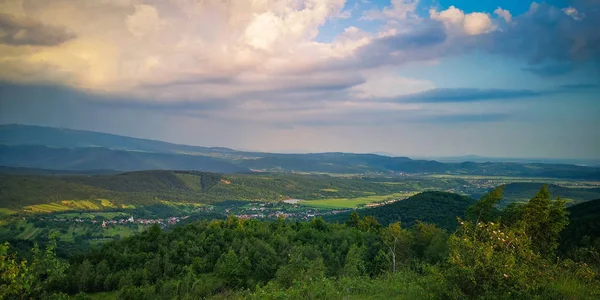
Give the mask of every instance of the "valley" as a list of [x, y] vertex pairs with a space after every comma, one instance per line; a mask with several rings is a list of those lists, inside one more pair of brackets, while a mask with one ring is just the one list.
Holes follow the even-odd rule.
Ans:
[[[506, 185], [504, 199], [497, 204], [501, 207], [531, 198], [546, 183], [554, 195], [562, 197], [571, 205], [600, 198], [600, 182], [545, 178], [441, 175], [383, 177], [379, 176], [340, 176], [336, 174], [287, 174], [283, 173], [221, 174], [192, 171], [144, 171], [98, 175], [47, 175], [47, 171], [39, 170], [35, 175], [0, 174], [0, 238], [8, 240], [44, 241], [55, 228], [60, 230], [60, 243], [77, 243], [85, 248], [138, 233], [155, 223], [165, 229], [199, 220], [224, 219], [231, 215], [242, 219], [275, 220], [281, 217], [293, 221], [309, 221], [316, 217], [343, 222], [353, 210], [368, 215], [376, 211], [388, 211], [393, 205], [407, 203], [405, 218], [431, 220], [450, 229], [456, 212], [464, 209], [473, 200], [469, 200], [456, 211], [448, 211], [450, 218], [436, 219], [431, 212], [426, 211], [432, 204], [416, 203], [424, 191], [443, 191], [476, 199], [497, 186]], [[133, 222], [126, 221], [131, 217]]]
[[[401, 295], [408, 298], [433, 298], [429, 288], [436, 283], [435, 295], [457, 296], [470, 291], [468, 285], [457, 292], [445, 286], [455, 288], [465, 280], [451, 272], [464, 267], [453, 260], [458, 253], [474, 253], [470, 247], [479, 247], [482, 257], [498, 257], [507, 265], [518, 259], [523, 261], [510, 270], [540, 269], [537, 264], [545, 263], [543, 240], [518, 245], [524, 252], [514, 253], [503, 244], [489, 244], [488, 232], [500, 233], [499, 221], [510, 234], [523, 240], [519, 226], [551, 219], [565, 233], [553, 232], [549, 247], [564, 257], [600, 265], [593, 258], [600, 246], [597, 228], [597, 210], [600, 197], [600, 168], [557, 164], [485, 162], [441, 162], [366, 154], [337, 153], [289, 154], [246, 152], [224, 148], [188, 146], [95, 133], [28, 126], [0, 126], [0, 240], [6, 243], [0, 251], [12, 250], [16, 258], [69, 266], [54, 285], [43, 289], [85, 298], [162, 299], [173, 293], [169, 286], [197, 286], [177, 291], [182, 296], [237, 298], [274, 299], [283, 292], [313, 295], [316, 290], [327, 290], [330, 299], [346, 292], [345, 284], [357, 285], [367, 283], [362, 295], [377, 294], [376, 299]], [[562, 268], [580, 268], [570, 265], [557, 267], [552, 272], [578, 284], [591, 279], [564, 272]], [[569, 295], [570, 291], [562, 283], [556, 285], [537, 283], [538, 289]], [[540, 199], [537, 208], [549, 217], [528, 218], [528, 210]], [[580, 285], [579, 290], [590, 295], [600, 291]], [[485, 273], [502, 268], [486, 261]], [[46, 257], [35, 256], [40, 246], [46, 247]], [[409, 281], [411, 286], [395, 291], [386, 285], [404, 286]], [[480, 232], [475, 239], [465, 232], [474, 229]], [[584, 266], [574, 272], [591, 272]], [[508, 278], [505, 272], [493, 278]], [[564, 221], [569, 212], [572, 224]], [[491, 236], [503, 242], [505, 237]]]

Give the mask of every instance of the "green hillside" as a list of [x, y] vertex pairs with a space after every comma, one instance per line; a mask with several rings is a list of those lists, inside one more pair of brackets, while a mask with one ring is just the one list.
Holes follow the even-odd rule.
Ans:
[[[570, 222], [562, 233], [562, 245], [563, 250], [571, 249], [580, 246], [589, 246], [594, 243], [595, 240], [600, 242], [600, 199], [595, 199], [597, 200], [590, 201], [569, 207], [568, 210], [570, 214]], [[599, 243], [596, 247], [600, 247]]]
[[[404, 227], [411, 227], [419, 221], [435, 224], [443, 228], [452, 230], [458, 225], [457, 221], [457, 217], [462, 217], [468, 207], [477, 201], [471, 198], [451, 193], [441, 192], [423, 192], [404, 200], [396, 202], [392, 204], [369, 209], [364, 209], [359, 211], [360, 216], [373, 216], [384, 225], [396, 222], [401, 222]], [[345, 221], [351, 214], [347, 213], [328, 218], [332, 221]]]
[[[567, 200], [568, 204], [576, 204], [600, 198], [600, 188], [568, 188], [553, 184], [549, 184], [548, 188], [552, 195], [560, 197]], [[541, 183], [511, 183], [506, 185], [505, 184], [504, 197], [505, 200], [500, 203], [501, 206], [506, 205], [511, 202], [525, 202], [532, 198], [539, 190], [543, 184]]]
[[211, 203], [229, 200], [244, 200], [269, 201], [296, 198], [306, 200], [332, 198], [354, 198], [369, 195], [387, 195], [405, 190], [408, 186], [400, 184], [393, 185], [354, 178], [344, 178], [321, 175], [263, 174], [247, 174], [227, 175], [189, 171], [159, 171], [132, 172], [113, 175], [96, 175], [92, 176], [78, 175], [64, 176], [0, 175], [0, 207], [14, 209], [18, 209], [32, 205], [55, 203], [63, 201], [107, 199], [117, 206], [128, 205], [146, 205], [166, 201], [173, 201], [193, 203]]

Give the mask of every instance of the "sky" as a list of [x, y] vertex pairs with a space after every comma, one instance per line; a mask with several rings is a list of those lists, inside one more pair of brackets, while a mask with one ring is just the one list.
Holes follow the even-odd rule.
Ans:
[[533, 2], [522, 0], [85, 0], [0, 0], [0, 124], [28, 124], [90, 130], [192, 145], [231, 147], [235, 149], [277, 152], [322, 152], [337, 151], [363, 153], [381, 152], [406, 156], [446, 156], [477, 155], [497, 157], [600, 159], [600, 0], [584, 0]]

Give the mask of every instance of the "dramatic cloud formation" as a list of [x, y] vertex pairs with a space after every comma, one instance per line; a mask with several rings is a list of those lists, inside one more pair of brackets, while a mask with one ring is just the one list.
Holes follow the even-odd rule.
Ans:
[[0, 13], [0, 43], [12, 45], [24, 45], [47, 46], [52, 46], [61, 44], [75, 37], [74, 35], [61, 27], [45, 25], [31, 18], [10, 15], [8, 14]]
[[[575, 0], [562, 7], [533, 2], [526, 11], [501, 2], [485, 11], [454, 5], [444, 7], [420, 0], [363, 1], [356, 0], [4, 0], [0, 5], [0, 81], [6, 83], [0, 91], [0, 109], [5, 111], [0, 122], [26, 122], [35, 116], [27, 101], [39, 102], [48, 97], [46, 106], [69, 99], [87, 113], [92, 107], [168, 115], [172, 125], [188, 122], [202, 126], [220, 121], [223, 134], [245, 138], [233, 131], [243, 128], [266, 140], [284, 135], [279, 130], [292, 130], [307, 143], [315, 137], [297, 128], [326, 128], [344, 136], [353, 136], [342, 131], [377, 136], [363, 128], [399, 128], [405, 123], [449, 126], [462, 123], [543, 122], [530, 119], [525, 111], [536, 108], [536, 103], [552, 103], [555, 113], [565, 110], [558, 97], [576, 89], [579, 110], [590, 105], [590, 89], [574, 88], [600, 85], [600, 6], [597, 1]], [[35, 86], [48, 92], [28, 94], [24, 90]], [[591, 119], [573, 118], [588, 125], [600, 125]], [[430, 129], [425, 134], [437, 135], [447, 128]], [[381, 138], [382, 147], [394, 148]], [[550, 128], [537, 124], [531, 128]], [[596, 103], [585, 113], [598, 108]]]

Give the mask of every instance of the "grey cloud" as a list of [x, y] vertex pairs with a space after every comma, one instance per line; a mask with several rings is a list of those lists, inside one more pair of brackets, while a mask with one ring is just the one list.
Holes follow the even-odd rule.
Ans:
[[[586, 17], [581, 20], [576, 20], [563, 12], [560, 8], [543, 3], [534, 10], [519, 16], [505, 28], [483, 37], [482, 43], [486, 50], [490, 52], [525, 58], [530, 63], [534, 65], [552, 61], [565, 62], [574, 62], [594, 60], [600, 59], [600, 10], [596, 5], [576, 0], [573, 5], [578, 11], [586, 13]], [[540, 74], [560, 73], [561, 67], [552, 67], [548, 69], [535, 69]], [[563, 67], [563, 72], [567, 69]]]
[[446, 55], [445, 51], [449, 49], [445, 45], [447, 37], [444, 27], [441, 23], [425, 19], [422, 23], [411, 25], [413, 27], [410, 31], [406, 31], [393, 35], [374, 39], [372, 42], [357, 49], [351, 57], [338, 60], [332, 60], [324, 63], [317, 67], [316, 70], [342, 70], [373, 67], [386, 64], [399, 64], [411, 61], [430, 59], [442, 55]]
[[463, 102], [472, 102], [522, 98], [537, 97], [551, 92], [541, 92], [529, 90], [514, 90], [492, 89], [460, 88], [438, 88], [414, 94], [385, 99], [385, 100], [395, 102], [411, 102], [434, 103]]
[[[378, 39], [372, 46], [388, 50], [414, 50], [426, 47], [434, 46], [443, 43], [447, 37], [443, 27], [437, 23], [426, 23], [423, 25], [418, 27], [415, 31], [408, 33], [403, 33]], [[365, 47], [364, 51], [372, 50], [373, 48]]]
[[44, 24], [36, 20], [30, 18], [17, 16], [10, 14], [0, 13], [0, 43], [12, 45], [24, 45], [47, 46], [53, 46], [58, 45], [75, 38], [75, 35], [64, 28]]
[[180, 78], [174, 80], [160, 81], [151, 82], [142, 84], [137, 87], [144, 88], [158, 88], [173, 87], [189, 85], [194, 85], [217, 84], [231, 84], [235, 82], [231, 76], [215, 76], [193, 75], [188, 75], [186, 76], [179, 76]]
[[541, 77], [552, 77], [564, 75], [569, 73], [573, 71], [575, 67], [569, 63], [562, 64], [553, 64], [536, 67], [532, 67], [522, 68], [522, 70], [532, 73]]
[[10, 102], [15, 103], [19, 103], [23, 106], [28, 105], [29, 98], [37, 101], [44, 100], [49, 103], [54, 103], [61, 102], [62, 105], [73, 106], [77, 103], [88, 108], [125, 109], [136, 109], [150, 111], [158, 111], [168, 113], [178, 113], [184, 111], [195, 111], [195, 112], [227, 109], [232, 104], [228, 101], [223, 99], [198, 99], [199, 101], [184, 101], [162, 102], [123, 96], [91, 94], [65, 87], [48, 85], [22, 85], [0, 82], [0, 105], [5, 105]]
[[365, 79], [359, 76], [340, 76], [342, 77], [327, 79], [308, 79], [310, 80], [303, 79], [293, 82], [283, 83], [284, 87], [273, 89], [270, 91], [277, 92], [306, 93], [309, 92], [321, 92], [345, 90], [357, 85], [365, 83]]
[[513, 119], [513, 115], [508, 114], [489, 113], [491, 114], [464, 114], [442, 115], [430, 116], [424, 117], [418, 120], [418, 122], [435, 123], [455, 124], [460, 123], [485, 123], [500, 122], [507, 121]]

